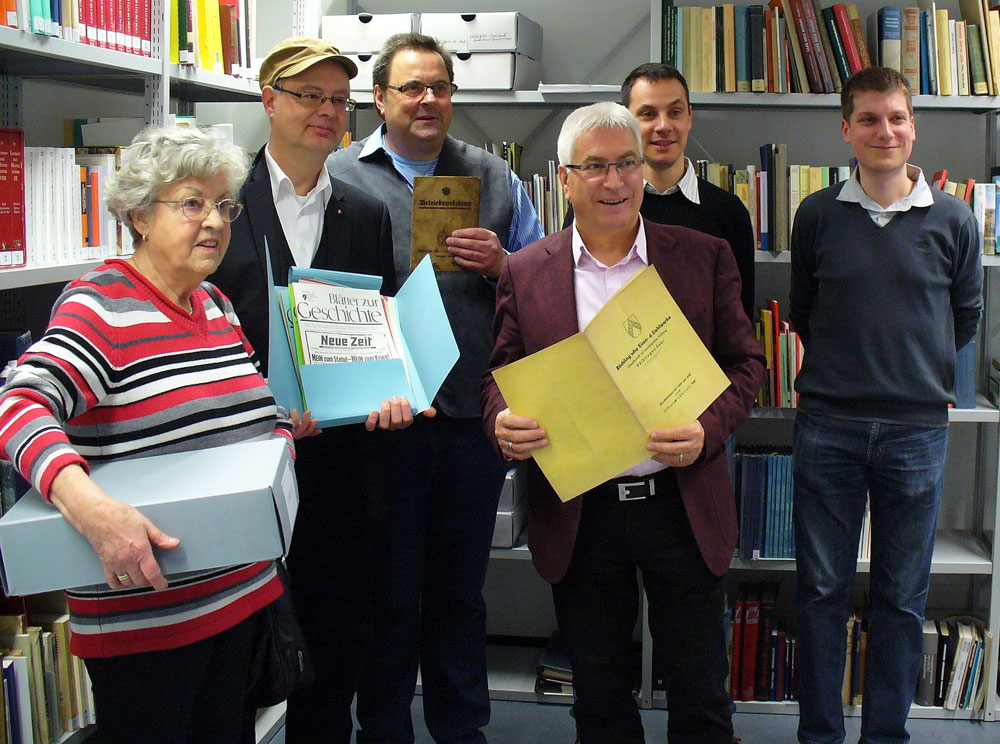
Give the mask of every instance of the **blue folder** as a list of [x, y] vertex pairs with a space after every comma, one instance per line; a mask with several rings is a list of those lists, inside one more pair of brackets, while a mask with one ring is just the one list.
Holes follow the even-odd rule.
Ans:
[[[372, 411], [380, 409], [382, 401], [395, 396], [408, 398], [414, 413], [428, 408], [441, 385], [459, 357], [459, 351], [440, 294], [429, 256], [424, 258], [390, 302], [395, 304], [400, 326], [403, 359], [381, 360], [297, 366], [286, 335], [282, 295], [287, 308], [287, 288], [275, 287], [268, 260], [268, 279], [270, 288], [268, 384], [277, 402], [288, 410], [309, 411], [321, 427], [363, 422]], [[317, 269], [295, 268], [290, 271], [289, 282], [310, 278], [355, 288], [378, 289], [381, 285], [381, 277]]]

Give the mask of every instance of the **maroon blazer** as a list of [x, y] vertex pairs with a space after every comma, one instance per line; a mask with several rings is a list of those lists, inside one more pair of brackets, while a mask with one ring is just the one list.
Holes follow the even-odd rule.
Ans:
[[[715, 575], [727, 572], [738, 537], [735, 501], [728, 472], [724, 441], [747, 418], [764, 377], [765, 359], [741, 303], [741, 282], [734, 257], [727, 242], [690, 229], [643, 221], [647, 242], [648, 258], [690, 323], [732, 383], [699, 418], [705, 432], [704, 450], [694, 464], [675, 470], [677, 482], [702, 558]], [[482, 397], [486, 432], [497, 447], [494, 429], [497, 414], [508, 407], [490, 372], [578, 333], [570, 227], [526, 247], [506, 257], [499, 280], [494, 325], [495, 343], [488, 370], [484, 376]], [[550, 583], [559, 582], [566, 573], [573, 551], [583, 500], [560, 501], [533, 460], [528, 460], [528, 540], [536, 570]]]

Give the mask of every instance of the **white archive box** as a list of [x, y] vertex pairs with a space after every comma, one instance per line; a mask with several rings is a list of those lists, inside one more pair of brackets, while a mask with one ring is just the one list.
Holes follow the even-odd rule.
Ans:
[[499, 52], [497, 53], [458, 53], [453, 57], [455, 80], [459, 91], [488, 90], [536, 90], [541, 79], [541, 62], [519, 54]]
[[542, 44], [542, 27], [519, 12], [485, 12], [481, 13], [423, 13], [420, 17], [420, 32], [434, 38], [445, 48], [457, 52], [513, 52], [537, 60], [541, 60]]
[[[155, 549], [156, 559], [165, 575], [266, 560], [284, 555], [289, 548], [298, 502], [294, 465], [286, 442], [277, 438], [119, 461], [94, 466], [90, 477], [112, 497], [134, 506], [167, 534], [181, 539], [180, 545], [170, 550]], [[5, 594], [12, 596], [104, 583], [101, 561], [85, 537], [70, 525], [57, 508], [32, 489], [0, 519], [0, 576]]]
[[354, 78], [350, 80], [350, 90], [355, 91], [363, 91], [372, 92], [373, 88], [373, 80], [372, 73], [374, 64], [378, 56], [377, 52], [371, 53], [345, 54], [345, 56], [355, 63], [358, 69], [358, 73]]
[[522, 501], [511, 511], [498, 511], [491, 546], [495, 548], [510, 548], [515, 545], [525, 526], [527, 515], [527, 501]]
[[344, 54], [351, 53], [378, 53], [387, 39], [394, 34], [416, 32], [419, 28], [418, 16], [412, 13], [392, 14], [381, 14], [362, 13], [355, 15], [326, 15], [321, 17], [321, 38], [331, 42]]
[[515, 504], [524, 499], [526, 480], [523, 464], [515, 464], [507, 471], [498, 504], [498, 511], [509, 511], [513, 509]]

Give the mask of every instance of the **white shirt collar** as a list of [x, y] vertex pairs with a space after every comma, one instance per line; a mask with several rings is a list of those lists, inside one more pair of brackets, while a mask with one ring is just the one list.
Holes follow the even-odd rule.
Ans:
[[920, 168], [907, 164], [906, 176], [915, 183], [908, 194], [888, 207], [882, 207], [865, 192], [861, 184], [858, 167], [855, 168], [850, 177], [838, 194], [837, 200], [841, 201], [858, 203], [870, 213], [897, 213], [907, 211], [912, 207], [928, 207], [933, 205], [933, 196]]
[[314, 187], [305, 196], [298, 196], [290, 179], [271, 154], [268, 144], [265, 148], [265, 158], [270, 178], [272, 195], [276, 202], [283, 197], [288, 198], [293, 195], [299, 198], [303, 206], [309, 203], [315, 198], [322, 197], [324, 210], [332, 193], [332, 187], [328, 171], [325, 165], [321, 169]]
[[[579, 268], [581, 259], [591, 261], [598, 265], [604, 266], [591, 255], [579, 233], [575, 218], [572, 227], [572, 238], [571, 243], [574, 265]], [[647, 245], [642, 216], [638, 216], [639, 221], [637, 233], [630, 250], [619, 263], [624, 263], [631, 260], [633, 252], [641, 259], [644, 264], [648, 265]]]
[[662, 196], [674, 193], [678, 191], [690, 201], [696, 205], [700, 205], [700, 200], [698, 184], [698, 179], [693, 165], [689, 158], [685, 157], [685, 169], [681, 179], [673, 186], [662, 192], [658, 191], [655, 186], [647, 181], [644, 182], [644, 188], [646, 192], [653, 194]]

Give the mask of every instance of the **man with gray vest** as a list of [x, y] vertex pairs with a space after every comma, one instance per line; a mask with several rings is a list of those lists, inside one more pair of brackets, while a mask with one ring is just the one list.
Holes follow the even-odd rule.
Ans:
[[481, 427], [480, 384], [493, 344], [491, 327], [495, 303], [495, 282], [505, 255], [543, 236], [542, 228], [520, 181], [501, 159], [449, 136], [454, 76], [451, 56], [432, 38], [416, 34], [399, 34], [388, 39], [373, 67], [374, 101], [384, 122], [367, 138], [329, 157], [330, 175], [362, 188], [387, 204], [391, 217], [396, 275], [401, 286], [410, 272], [412, 187], [415, 176], [448, 175], [480, 177], [479, 227], [456, 230], [446, 241], [460, 271], [437, 273], [438, 283], [461, 354], [434, 401], [437, 417], [417, 419], [407, 431], [396, 432], [392, 472], [383, 473], [390, 516], [381, 521], [371, 554], [382, 596], [377, 607], [372, 649], [358, 684], [358, 743], [414, 741], [410, 707], [420, 664], [425, 720], [435, 742], [485, 743], [481, 728], [490, 720], [485, 654], [485, 606], [482, 593], [500, 491], [506, 467], [493, 450]]

